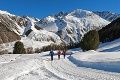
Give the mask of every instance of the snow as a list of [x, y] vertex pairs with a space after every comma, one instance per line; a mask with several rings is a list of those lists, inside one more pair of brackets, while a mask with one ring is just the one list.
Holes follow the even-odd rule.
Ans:
[[[80, 41], [83, 36], [87, 31], [95, 29], [99, 29], [109, 24], [110, 22], [102, 18], [91, 11], [84, 10], [78, 9], [73, 11], [69, 13], [64, 14], [66, 13], [62, 12], [58, 14], [53, 16], [49, 16], [41, 20], [39, 20], [41, 21], [36, 23], [44, 29], [48, 31], [54, 32], [54, 33], [58, 32], [59, 36], [68, 43], [70, 43], [72, 40], [72, 42], [76, 42]], [[59, 32], [60, 30], [60, 34]]]
[[[54, 54], [54, 59], [52, 62], [50, 59], [49, 51], [47, 52], [38, 53], [34, 54], [8, 54], [0, 55], [0, 79], [3, 80], [119, 80], [120, 78], [120, 55], [119, 55], [120, 53], [118, 49], [113, 47], [119, 46], [118, 45], [120, 44], [118, 44], [120, 40], [119, 39], [112, 42], [105, 43], [100, 45], [98, 50], [97, 51], [91, 50], [86, 52], [82, 52], [79, 48], [75, 49], [68, 50], [67, 53], [66, 58], [64, 59], [62, 54], [60, 60], [58, 60], [57, 51], [54, 51], [55, 55]], [[26, 42], [24, 41], [29, 39], [22, 39], [26, 44], [26, 45], [30, 46], [28, 42]], [[112, 52], [109, 52], [110, 48], [111, 50], [112, 48]], [[41, 44], [40, 43], [41, 46], [45, 44], [45, 43]], [[112, 47], [113, 48], [115, 49], [113, 51]], [[107, 50], [109, 48], [108, 53]], [[106, 50], [106, 47], [109, 47], [107, 48]], [[105, 53], [104, 51], [105, 49]], [[100, 51], [102, 52], [99, 52]]]
[[[35, 28], [35, 25], [37, 25], [37, 21], [34, 20], [33, 18], [27, 16], [26, 19], [27, 19], [27, 25], [24, 31], [23, 35], [25, 35], [28, 30], [31, 30], [31, 32], [27, 36], [30, 40], [33, 40], [37, 42], [37, 41], [41, 43], [41, 42], [50, 42], [51, 43], [51, 42], [54, 42], [60, 44], [62, 42], [59, 36], [52, 32], [49, 32], [49, 31], [43, 29], [38, 30]], [[54, 27], [51, 27], [55, 29]], [[53, 39], [54, 41], [52, 41]], [[40, 25], [38, 26], [39, 27]], [[51, 29], [51, 28], [50, 29]], [[51, 42], [50, 42], [51, 41]]]
[[[22, 37], [20, 41], [24, 44], [24, 48], [27, 48], [25, 49], [29, 48], [33, 48], [33, 52], [37, 47], [39, 49], [43, 47], [44, 46], [50, 45], [50, 44], [54, 42], [50, 41], [49, 42], [47, 41], [36, 41], [27, 37]], [[1, 44], [0, 46], [0, 50], [7, 50], [9, 52], [13, 52], [13, 48], [16, 41], [13, 41], [15, 42]], [[59, 43], [59, 41], [55, 44], [60, 44], [62, 42], [60, 41]]]
[[120, 39], [117, 39], [111, 42], [103, 43], [104, 44], [101, 43], [97, 51], [103, 52], [107, 52], [105, 51], [110, 52], [115, 52], [120, 51]]
[[111, 22], [120, 17], [120, 14], [114, 13], [109, 11], [97, 12], [99, 11], [95, 12], [94, 13], [98, 15], [104, 19], [110, 22]]
[[[39, 29], [44, 29], [48, 31], [52, 32], [60, 37], [61, 37], [62, 40], [66, 41], [66, 43], [77, 42], [79, 42], [86, 32], [92, 29], [99, 29], [105, 26], [106, 24], [107, 26], [110, 22], [102, 18], [91, 11], [84, 10], [78, 9], [76, 10], [75, 10], [69, 13], [60, 12], [60, 13], [56, 15], [52, 15], [40, 20], [40, 19], [32, 17], [26, 16], [22, 17], [11, 14], [6, 11], [0, 11], [0, 14], [6, 19], [4, 20], [8, 20], [8, 23], [11, 22], [10, 29], [11, 30], [18, 34], [19, 35], [25, 35], [27, 31], [27, 33], [29, 33], [28, 30], [31, 31], [33, 31], [30, 36], [30, 38], [36, 34], [36, 36], [32, 38], [36, 38], [38, 34], [39, 35], [44, 35], [42, 34], [41, 34]], [[49, 38], [51, 37], [54, 38], [57, 38], [53, 36], [55, 35], [46, 35], [50, 37], [46, 37]], [[41, 37], [38, 39], [41, 41], [40, 39]], [[56, 42], [58, 42], [57, 40]], [[43, 37], [44, 39], [44, 36]]]
[[21, 40], [21, 42], [23, 42], [25, 48], [32, 47], [33, 49], [33, 50], [37, 48], [39, 48], [39, 49], [43, 47], [44, 46], [50, 45], [50, 44], [54, 42], [40, 41], [42, 42], [38, 41], [35, 41], [30, 39], [26, 37], [23, 37]]
[[[57, 59], [57, 55], [54, 56], [54, 60], [52, 62], [50, 59], [49, 52], [45, 52], [38, 54], [9, 54], [1, 55], [0, 58], [0, 76], [1, 80], [74, 80], [72, 79], [77, 80], [119, 80], [120, 76], [120, 75], [118, 72], [120, 71], [119, 67], [120, 65], [114, 65], [113, 69], [118, 70], [117, 72], [105, 71], [96, 69], [92, 69], [92, 65], [88, 67], [89, 64], [84, 64], [84, 65], [79, 61], [85, 61], [84, 63], [90, 62], [94, 62], [94, 64], [102, 61], [102, 58], [96, 62], [94, 59], [95, 58], [96, 59], [100, 57], [99, 54], [101, 53], [93, 51], [90, 51], [85, 53], [86, 54], [84, 57], [84, 53], [82, 53], [81, 52], [73, 54], [72, 56], [68, 55], [67, 56], [64, 60], [62, 55], [60, 60]], [[111, 69], [111, 67], [110, 63], [109, 64], [109, 66], [105, 67], [104, 68]], [[116, 59], [116, 61], [119, 61], [118, 56], [116, 58], [114, 55], [114, 59]], [[100, 67], [102, 68], [99, 64], [93, 65], [95, 66]], [[81, 57], [81, 55], [83, 56], [85, 60], [77, 57]], [[107, 56], [107, 54], [111, 55], [111, 53], [105, 53]], [[93, 59], [93, 60], [89, 60], [90, 58], [94, 58]], [[117, 55], [118, 55], [118, 53], [116, 54], [115, 52], [113, 53]], [[107, 60], [106, 62], [109, 62], [111, 61]], [[101, 65], [103, 66], [107, 65], [105, 64]], [[103, 56], [103, 60], [104, 58], [106, 56]], [[90, 56], [91, 53], [92, 56]], [[82, 54], [80, 55], [77, 54]], [[88, 54], [89, 52], [90, 54]], [[110, 56], [109, 58], [111, 58]], [[87, 56], [89, 57], [86, 57]]]
[[[96, 51], [91, 50], [86, 52], [82, 52], [80, 48], [68, 50], [67, 53], [66, 58], [64, 59], [62, 54], [60, 60], [58, 60], [57, 51], [54, 51], [55, 53], [53, 62], [52, 60], [51, 62], [49, 52], [45, 52], [30, 54], [8, 54], [0, 55], [0, 80], [120, 80], [120, 39], [118, 39], [112, 42], [103, 43], [101, 43], [99, 47]], [[73, 42], [77, 41], [82, 37], [79, 35], [84, 35], [86, 32], [86, 30], [90, 30], [94, 28], [95, 26], [100, 27], [101, 27], [108, 24], [109, 22], [101, 18], [97, 15], [96, 16], [93, 12], [79, 9], [68, 14], [64, 15], [64, 13], [59, 14], [55, 17], [48, 16], [45, 20], [45, 21], [47, 25], [42, 25], [42, 26], [46, 30], [38, 30], [34, 27], [35, 25], [36, 24], [40, 26], [41, 26], [38, 22], [40, 21], [39, 19], [31, 18], [27, 16], [25, 19], [27, 19], [27, 23], [28, 23], [24, 32], [25, 34], [28, 30], [32, 29], [33, 31], [26, 37], [22, 37], [21, 41], [24, 44], [25, 48], [32, 47], [33, 49], [37, 48], [41, 48], [54, 42], [50, 40], [46, 42], [49, 38], [53, 38], [56, 42], [56, 44], [60, 44], [61, 42], [60, 37], [53, 33], [51, 33], [54, 32], [58, 32], [56, 31], [61, 30], [63, 31], [62, 35], [63, 33], [62, 39], [66, 40], [68, 42], [70, 41], [70, 37]], [[7, 50], [11, 53], [13, 51], [13, 47], [15, 42], [10, 42], [12, 43], [7, 43], [3, 44], [0, 46], [0, 50]], [[16, 27], [18, 27], [20, 34], [23, 33], [24, 28], [20, 28], [20, 26], [15, 22]], [[14, 16], [9, 13], [5, 11], [0, 11], [0, 15], [1, 14], [9, 15]], [[47, 29], [52, 31], [48, 33]], [[70, 31], [68, 32], [73, 34], [68, 34], [67, 31]], [[54, 29], [54, 30], [50, 30], [52, 29]], [[79, 34], [78, 36], [76, 35]]]
[[10, 14], [10, 13], [6, 11], [0, 10], [0, 14], [9, 15], [14, 16], [16, 15]]

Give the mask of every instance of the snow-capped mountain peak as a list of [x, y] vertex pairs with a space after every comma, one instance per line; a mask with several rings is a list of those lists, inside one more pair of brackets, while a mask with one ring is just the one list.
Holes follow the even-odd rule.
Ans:
[[[24, 16], [22, 17], [18, 16], [14, 16], [6, 11], [0, 11], [0, 14], [3, 15], [4, 15], [4, 17], [11, 21], [11, 25], [13, 25], [11, 29], [16, 33], [20, 35], [22, 35], [23, 34], [28, 36], [30, 33], [31, 32], [39, 35], [40, 33], [41, 35], [40, 31], [45, 30], [46, 30], [53, 33], [57, 35], [63, 40], [64, 40], [68, 43], [72, 43], [80, 41], [82, 37], [83, 37], [85, 33], [89, 31], [89, 30], [96, 29], [98, 30], [107, 25], [113, 20], [119, 17], [120, 15], [118, 14], [106, 11], [102, 12], [95, 12], [79, 9], [73, 11], [68, 13], [69, 12], [64, 12], [62, 11], [57, 14], [53, 14], [43, 19], [33, 18], [35, 17]], [[6, 19], [5, 21], [7, 21]]]
[[75, 10], [69, 13], [61, 12], [59, 14], [51, 16], [49, 16], [41, 20], [37, 23], [39, 25], [44, 29], [49, 31], [57, 33], [62, 39], [69, 43], [73, 42], [77, 42], [80, 41], [81, 37], [88, 31], [94, 29], [99, 29], [103, 27], [109, 23], [109, 22], [99, 16], [94, 13], [90, 11], [80, 9], [76, 9], [78, 10]]
[[82, 18], [85, 17], [90, 16], [94, 13], [93, 12], [85, 10], [80, 9], [76, 9], [78, 10], [75, 10], [68, 15], [70, 15], [76, 17]]

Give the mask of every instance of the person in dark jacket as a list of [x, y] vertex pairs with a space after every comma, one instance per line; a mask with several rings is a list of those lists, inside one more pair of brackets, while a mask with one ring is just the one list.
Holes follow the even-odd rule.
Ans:
[[50, 54], [51, 58], [51, 61], [53, 61], [53, 57], [54, 53], [52, 49], [49, 54]]
[[58, 61], [60, 58], [61, 52], [59, 50], [58, 53]]
[[64, 59], [65, 59], [66, 53], [66, 49], [65, 51], [64, 49], [62, 54], [64, 55]]

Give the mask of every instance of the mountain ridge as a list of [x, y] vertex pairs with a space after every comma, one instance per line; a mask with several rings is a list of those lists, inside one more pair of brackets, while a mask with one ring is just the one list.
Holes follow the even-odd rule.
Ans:
[[[78, 9], [71, 12], [64, 12], [62, 11], [57, 14], [53, 14], [45, 18], [41, 19], [36, 18], [27, 16], [22, 16], [24, 17], [13, 15], [6, 11], [1, 11], [0, 9], [0, 15], [4, 16], [5, 17], [1, 17], [0, 21], [4, 20], [2, 18], [7, 19], [8, 19], [7, 22], [5, 21], [3, 22], [6, 22], [5, 24], [9, 22], [13, 23], [11, 25], [10, 23], [11, 27], [9, 26], [9, 29], [19, 35], [19, 36], [24, 35], [29, 38], [32, 39], [42, 41], [50, 41], [50, 39], [53, 38], [51, 41], [53, 42], [61, 42], [61, 40], [64, 41], [69, 44], [79, 42], [84, 35], [84, 34], [90, 30], [95, 29], [99, 30], [100, 29], [103, 27], [104, 27], [110, 23], [110, 21], [111, 21], [119, 17], [119, 14], [114, 13], [105, 11], [103, 12], [95, 12], [79, 9]], [[51, 34], [51, 35], [40, 33], [43, 32]], [[105, 15], [108, 13], [107, 18]], [[46, 37], [44, 35], [48, 36], [47, 37], [47, 40]], [[41, 38], [40, 36], [41, 34]]]
[[104, 19], [110, 22], [111, 22], [120, 17], [120, 14], [114, 13], [115, 12], [105, 11], [101, 12], [97, 11], [98, 12], [93, 12], [98, 15]]
[[75, 11], [69, 13], [61, 12], [58, 14], [53, 16], [53, 15], [40, 20], [37, 24], [39, 24], [42, 28], [55, 33], [59, 34], [60, 37], [64, 40], [69, 43], [72, 43], [79, 42], [85, 33], [90, 30], [95, 29], [99, 29], [105, 26], [111, 22], [109, 22], [103, 19], [99, 16], [90, 11], [79, 9], [76, 10], [73, 10]]

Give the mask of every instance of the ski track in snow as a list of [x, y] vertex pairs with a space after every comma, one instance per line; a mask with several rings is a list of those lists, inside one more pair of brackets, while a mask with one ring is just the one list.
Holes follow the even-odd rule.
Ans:
[[[61, 77], [65, 77], [65, 79], [70, 80], [119, 80], [120, 76], [119, 78], [120, 74], [115, 74], [115, 75], [111, 73], [107, 72], [101, 71], [90, 69], [85, 68], [81, 67], [78, 67], [76, 66], [67, 59], [65, 60], [59, 60], [61, 61], [56, 60], [51, 63], [51, 66], [52, 67], [48, 66], [51, 68], [51, 72], [52, 71], [56, 74], [60, 75]], [[50, 66], [49, 62], [46, 64], [49, 64]]]
[[[37, 80], [57, 80], [58, 79], [63, 80], [61, 78], [55, 75], [51, 72], [44, 67], [46, 66], [42, 66], [34, 70], [30, 71], [30, 72], [23, 75], [21, 75], [14, 79], [15, 80], [36, 80], [36, 77], [39, 78]], [[31, 76], [32, 76], [32, 77], [31, 78]]]
[[[66, 55], [66, 59], [63, 58], [63, 55], [61, 55], [61, 59], [60, 60], [56, 59], [58, 58], [56, 54], [54, 57], [54, 60], [52, 61], [50, 60], [50, 56], [46, 54], [48, 54], [48, 52], [45, 52], [45, 53], [25, 55], [7, 55], [1, 55], [0, 58], [0, 73], [0, 80], [120, 80], [120, 73], [111, 72], [107, 72], [102, 70], [92, 69], [91, 68], [79, 67], [80, 64], [76, 64], [74, 63], [75, 61], [72, 56], [68, 55]], [[9, 57], [12, 56], [14, 57]], [[6, 63], [1, 63], [4, 62]]]

